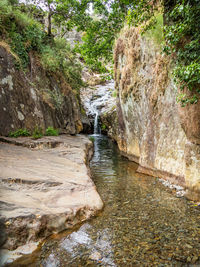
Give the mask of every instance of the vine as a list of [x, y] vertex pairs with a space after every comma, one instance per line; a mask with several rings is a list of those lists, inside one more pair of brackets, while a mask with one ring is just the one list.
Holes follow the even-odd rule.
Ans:
[[[183, 107], [188, 103], [193, 104], [197, 103], [200, 97], [200, 9], [199, 0], [177, 0], [176, 4], [172, 10], [168, 12], [166, 18], [167, 18], [166, 25], [164, 28], [164, 33], [165, 41], [164, 52], [173, 56], [175, 64], [174, 75], [175, 82], [182, 92], [177, 98], [178, 102], [180, 102]], [[187, 94], [187, 88], [191, 92]]]

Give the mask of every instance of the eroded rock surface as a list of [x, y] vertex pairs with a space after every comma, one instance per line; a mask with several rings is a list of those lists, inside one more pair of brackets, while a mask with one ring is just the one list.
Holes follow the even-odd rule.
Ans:
[[45, 137], [37, 141], [26, 138], [10, 139], [12, 138], [0, 138], [8, 142], [18, 144], [16, 145], [0, 142], [0, 167], [1, 171], [0, 178], [0, 183], [1, 223], [3, 227], [1, 234], [1, 244], [4, 249], [13, 250], [27, 243], [34, 242], [42, 239], [53, 233], [56, 233], [71, 227], [80, 222], [87, 219], [101, 209], [103, 204], [89, 175], [89, 171], [86, 165], [92, 154], [92, 144], [85, 136], [68, 136], [65, 135], [57, 137]]
[[3, 46], [3, 41], [0, 45], [0, 135], [7, 135], [12, 131], [22, 128], [26, 128], [32, 132], [37, 125], [43, 129], [44, 129], [50, 126], [57, 128], [64, 129], [65, 133], [70, 134], [74, 134], [79, 133], [82, 129], [81, 117], [79, 105], [76, 95], [61, 73], [52, 73], [45, 71], [38, 60], [36, 55], [30, 53], [30, 64], [29, 69], [25, 72], [16, 68], [14, 55], [9, 50], [7, 46]]
[[200, 198], [200, 162], [199, 155], [200, 146], [198, 145], [199, 131], [199, 104], [183, 108], [179, 107], [176, 101], [177, 92], [172, 79], [170, 61], [166, 56], [161, 55], [159, 49], [154, 45], [153, 41], [141, 36], [138, 29], [133, 28], [129, 29], [125, 29], [117, 41], [115, 49], [115, 80], [118, 93], [117, 107], [118, 111], [118, 123], [114, 125], [114, 137], [117, 141], [120, 149], [122, 153], [140, 164], [139, 171], [148, 174], [164, 178], [187, 187], [189, 191], [188, 196], [194, 199]]

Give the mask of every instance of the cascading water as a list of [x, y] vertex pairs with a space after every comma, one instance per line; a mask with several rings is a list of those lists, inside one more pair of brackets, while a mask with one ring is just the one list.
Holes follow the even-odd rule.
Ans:
[[103, 113], [107, 112], [112, 109], [113, 111], [113, 107], [115, 104], [116, 99], [113, 97], [114, 87], [114, 81], [110, 81], [103, 85], [98, 85], [93, 88], [86, 88], [85, 90], [81, 90], [81, 96], [82, 104], [85, 110], [87, 115], [90, 119], [93, 118], [94, 128], [93, 134], [97, 135], [102, 133], [101, 132], [101, 128], [99, 124], [100, 117]]
[[94, 125], [94, 134], [101, 134], [101, 129], [99, 125], [99, 117], [98, 110], [95, 114]]

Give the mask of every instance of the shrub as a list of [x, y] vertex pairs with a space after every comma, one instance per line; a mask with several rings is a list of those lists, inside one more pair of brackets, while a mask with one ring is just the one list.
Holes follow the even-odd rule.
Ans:
[[33, 132], [32, 137], [34, 139], [38, 139], [42, 137], [43, 136], [43, 132], [41, 127], [36, 126]]
[[23, 29], [31, 25], [33, 26], [33, 25], [37, 28], [41, 27], [40, 26], [40, 24], [31, 17], [26, 14], [22, 12], [18, 9], [14, 9], [16, 10], [13, 10], [12, 14], [15, 19], [15, 23], [22, 29]]
[[48, 136], [58, 136], [59, 135], [58, 130], [53, 128], [54, 127], [48, 127], [45, 132], [45, 135]]
[[1, 0], [0, 3], [0, 14], [1, 18], [3, 16], [5, 16], [11, 13], [12, 9], [13, 8], [9, 5], [8, 0]]
[[45, 33], [38, 27], [37, 23], [35, 24], [33, 23], [24, 28], [23, 27], [23, 31], [19, 30], [17, 26], [14, 27], [16, 31], [12, 31], [8, 34], [11, 40], [11, 46], [14, 52], [18, 55], [21, 60], [21, 65], [22, 63], [23, 68], [26, 68], [29, 62], [29, 52], [32, 50], [36, 51], [40, 53], [42, 52], [42, 49], [44, 45], [45, 37]]
[[[82, 68], [80, 63], [76, 60], [76, 56], [64, 38], [49, 38], [44, 30], [44, 26], [34, 19], [34, 14], [41, 16], [43, 15], [42, 11], [34, 9], [33, 12], [29, 12], [34, 8], [32, 6], [27, 7], [22, 4], [11, 5], [8, 0], [0, 0], [0, 35], [10, 46], [12, 51], [18, 56], [20, 60], [16, 61], [16, 66], [26, 69], [30, 61], [29, 56], [30, 51], [36, 51], [40, 57], [43, 66], [45, 70], [52, 72], [58, 71], [63, 73], [68, 84], [71, 85], [72, 89], [80, 89], [84, 84], [81, 76]], [[27, 9], [30, 7], [30, 10]]]
[[89, 140], [94, 143], [95, 139], [95, 138], [91, 136], [90, 135]]
[[84, 86], [81, 75], [82, 69], [81, 65], [77, 61], [74, 53], [65, 39], [61, 38], [57, 38], [50, 44], [43, 47], [41, 58], [42, 64], [43, 66], [46, 70], [55, 72], [56, 71], [61, 71], [63, 72], [68, 83], [71, 85], [72, 89], [80, 89], [80, 87]]
[[155, 19], [154, 24], [154, 26], [144, 33], [144, 35], [154, 40], [154, 41], [157, 45], [161, 46], [161, 45], [164, 40], [163, 27], [163, 14], [159, 13], [160, 14], [155, 14], [154, 21]]
[[106, 128], [107, 128], [105, 124], [102, 124], [101, 127], [102, 130], [106, 130]]
[[28, 14], [21, 11], [23, 9], [21, 5], [16, 1], [0, 0], [0, 33], [1, 37], [9, 43], [12, 49], [19, 57], [21, 61], [21, 66], [26, 68], [29, 62], [28, 54], [31, 50], [35, 50], [41, 52], [42, 46], [44, 45], [46, 33], [42, 29], [42, 25], [35, 20], [30, 13]]
[[9, 133], [9, 137], [17, 137], [24, 136], [22, 137], [29, 136], [30, 136], [30, 134], [28, 130], [26, 129], [19, 129], [13, 132]]
[[181, 0], [177, 0], [174, 5], [173, 9], [169, 8], [169, 12], [167, 14], [168, 24], [164, 27], [165, 41], [164, 52], [167, 54], [172, 54], [175, 58], [175, 68], [173, 73], [175, 78], [175, 81], [180, 90], [187, 88], [190, 92], [191, 97], [187, 97], [187, 94], [181, 93], [178, 97], [178, 101], [184, 106], [187, 104], [196, 104], [200, 97], [200, 36], [199, 32], [200, 22], [200, 9], [199, 0], [187, 1]]

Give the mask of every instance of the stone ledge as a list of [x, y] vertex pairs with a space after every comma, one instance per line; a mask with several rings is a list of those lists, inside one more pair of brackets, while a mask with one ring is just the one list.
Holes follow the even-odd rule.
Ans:
[[[2, 248], [12, 250], [29, 243], [40, 241], [51, 234], [59, 232], [72, 227], [76, 224], [87, 219], [96, 214], [98, 210], [102, 209], [103, 203], [98, 194], [95, 186], [89, 175], [87, 164], [92, 155], [93, 147], [92, 142], [83, 136], [69, 136], [63, 135], [56, 137], [45, 137], [39, 140], [34, 141], [29, 138], [5, 138], [1, 137], [1, 141], [5, 141], [11, 144], [0, 142], [0, 167], [1, 171], [0, 178], [0, 191], [1, 189], [0, 202], [1, 211], [0, 220], [2, 225], [1, 242]], [[53, 149], [52, 144], [57, 144]], [[34, 143], [34, 149], [31, 148]]]
[[184, 177], [180, 176], [177, 176], [165, 171], [160, 170], [156, 169], [153, 169], [149, 168], [139, 165], [137, 172], [149, 175], [150, 176], [152, 176], [165, 179], [174, 184], [179, 185], [183, 187], [185, 187], [185, 181]]

